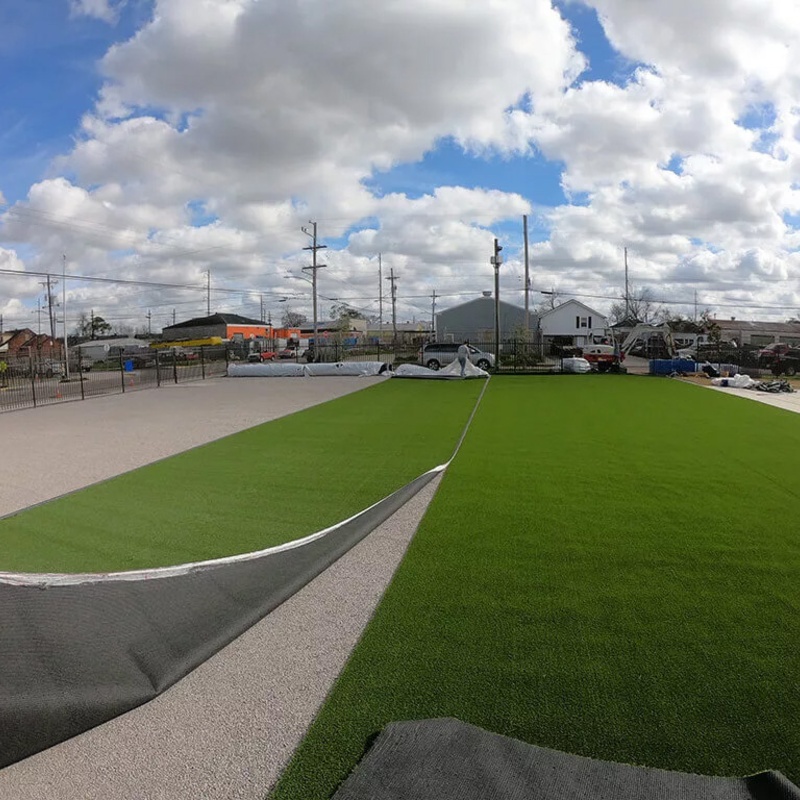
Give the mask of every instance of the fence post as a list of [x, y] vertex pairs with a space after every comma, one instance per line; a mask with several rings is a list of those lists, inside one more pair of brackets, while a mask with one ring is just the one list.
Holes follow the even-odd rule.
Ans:
[[122, 393], [125, 393], [125, 382], [124, 365], [122, 351], [120, 348], [119, 357], [119, 361], [120, 373], [121, 381]]
[[205, 367], [204, 348], [202, 345], [200, 348], [201, 374], [202, 378], [204, 381], [206, 377], [205, 371]]
[[85, 401], [85, 395], [84, 380], [85, 382], [84, 373], [82, 367], [82, 353], [80, 348], [77, 349], [78, 354], [77, 369], [80, 384], [81, 392], [81, 399]]
[[176, 348], [173, 348], [172, 351], [173, 375], [174, 379], [174, 383], [176, 384], [178, 383], [177, 360], [177, 355]]
[[29, 358], [30, 375], [32, 391], [33, 403], [35, 409], [37, 405], [36, 391], [34, 362], [32, 354]]

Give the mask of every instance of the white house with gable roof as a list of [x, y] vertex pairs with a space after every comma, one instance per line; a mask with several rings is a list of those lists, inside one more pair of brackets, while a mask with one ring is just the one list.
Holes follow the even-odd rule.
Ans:
[[572, 344], [580, 347], [587, 343], [587, 337], [592, 330], [602, 330], [608, 326], [608, 319], [600, 312], [575, 299], [571, 299], [546, 312], [540, 312], [539, 321], [539, 328], [542, 339], [547, 342], [557, 341], [558, 344]]

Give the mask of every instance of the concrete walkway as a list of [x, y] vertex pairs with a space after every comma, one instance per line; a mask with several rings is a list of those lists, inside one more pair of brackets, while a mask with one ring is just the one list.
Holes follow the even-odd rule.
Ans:
[[[18, 800], [163, 800], [240, 798], [263, 800], [306, 731], [374, 611], [439, 483], [438, 478], [353, 550], [254, 627], [155, 700], [86, 733], [0, 771], [0, 797]], [[0, 417], [0, 436], [17, 436], [14, 463], [19, 462], [15, 493], [4, 486], [1, 508], [14, 510], [266, 420], [373, 384], [377, 379], [321, 378], [313, 379], [229, 379], [113, 397]]]

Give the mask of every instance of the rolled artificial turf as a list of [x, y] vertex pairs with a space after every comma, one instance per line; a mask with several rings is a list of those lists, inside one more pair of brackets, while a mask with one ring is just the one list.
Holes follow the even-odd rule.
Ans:
[[322, 710], [270, 798], [275, 800], [328, 798], [350, 772], [375, 734], [390, 721], [451, 716], [531, 743], [601, 759], [714, 775], [744, 775], [772, 767], [800, 781], [800, 538], [795, 521], [800, 454], [800, 416], [674, 381], [609, 375], [544, 378], [493, 378], [461, 451], [450, 468], [391, 586]]
[[244, 431], [141, 468], [0, 520], [0, 570], [32, 572], [116, 571], [171, 565], [262, 549], [312, 533], [360, 511], [451, 456], [484, 382], [417, 382], [387, 381], [350, 395]]

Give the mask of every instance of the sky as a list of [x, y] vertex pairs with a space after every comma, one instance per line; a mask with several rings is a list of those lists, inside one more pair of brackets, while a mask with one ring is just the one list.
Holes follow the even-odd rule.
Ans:
[[800, 317], [800, 17], [791, 0], [421, 0], [29, 0], [0, 5], [0, 304], [4, 328], [41, 326], [44, 273], [52, 273], [54, 292], [66, 291], [68, 327], [91, 309], [118, 328], [144, 330], [207, 313], [209, 280], [211, 310], [278, 318], [287, 309], [311, 315], [306, 228], [316, 221], [320, 245], [319, 317], [344, 302], [368, 315], [390, 316], [390, 274], [396, 275], [398, 321], [427, 320], [436, 311], [473, 299], [493, 287], [492, 240], [501, 243], [500, 298], [524, 304], [523, 214], [528, 217], [531, 306], [574, 297], [605, 313], [624, 293], [624, 250], [634, 293], [644, 289], [674, 312], [690, 316], [705, 309], [722, 318], [781, 320]]

